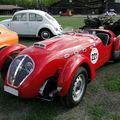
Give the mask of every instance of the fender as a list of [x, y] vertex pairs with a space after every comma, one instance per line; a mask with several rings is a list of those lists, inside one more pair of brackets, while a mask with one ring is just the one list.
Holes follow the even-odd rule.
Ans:
[[19, 44], [15, 45], [13, 45], [5, 47], [1, 52], [0, 50], [0, 57], [1, 55], [0, 60], [0, 71], [1, 69], [3, 64], [8, 57], [12, 54], [17, 51], [21, 51], [26, 48], [26, 46]]
[[54, 35], [56, 35], [60, 34], [60, 32], [55, 30], [54, 27], [48, 24], [44, 24], [44, 26], [40, 26], [37, 30], [37, 35], [35, 36], [38, 36], [40, 30], [44, 28], [46, 28], [50, 30]]
[[120, 59], [120, 35], [115, 39], [114, 40], [113, 45], [112, 58], [115, 60]]
[[117, 37], [114, 41], [113, 44], [113, 50], [119, 50], [120, 52], [120, 35], [118, 36]]
[[93, 80], [95, 76], [95, 70], [93, 65], [86, 56], [76, 55], [74, 56], [73, 56], [70, 58], [68, 60], [60, 74], [60, 77], [59, 75], [57, 86], [58, 84], [58, 88], [61, 88], [61, 91], [59, 93], [60, 96], [65, 96], [67, 94], [71, 84], [72, 79], [74, 76], [77, 70], [80, 66], [82, 66], [83, 63], [86, 63], [89, 67], [91, 72], [90, 75], [91, 76], [90, 79]]

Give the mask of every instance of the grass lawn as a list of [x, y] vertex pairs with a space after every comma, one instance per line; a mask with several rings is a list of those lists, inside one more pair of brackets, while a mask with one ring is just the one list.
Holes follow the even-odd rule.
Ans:
[[[77, 28], [83, 25], [84, 23], [84, 18], [80, 16], [67, 17], [66, 15], [66, 17], [60, 16], [62, 17], [58, 16], [53, 16], [57, 19], [55, 20], [59, 20], [58, 21], [62, 26], [64, 28]], [[12, 18], [9, 16], [4, 17], [6, 16], [4, 16], [2, 17], [0, 17], [0, 21], [8, 18]]]
[[63, 27], [64, 28], [68, 28], [66, 27], [71, 28], [77, 28], [83, 25], [84, 25], [84, 18], [80, 16], [76, 16], [70, 17], [64, 16], [66, 17], [62, 16], [61, 17], [59, 16], [57, 17], [55, 17], [58, 21]]
[[[0, 87], [0, 120], [52, 120], [120, 120], [120, 63], [110, 63], [112, 62], [108, 63], [97, 71], [95, 80], [91, 82], [88, 86], [86, 93], [81, 103], [76, 107], [72, 109], [68, 109], [61, 105], [59, 99], [54, 100], [56, 101], [50, 102], [45, 101], [38, 99], [33, 99], [27, 100], [18, 98], [11, 95], [3, 91], [3, 81], [0, 81], [1, 82]], [[67, 17], [63, 17], [55, 16], [55, 17], [63, 27], [63, 28], [67, 28], [69, 27], [74, 28], [78, 28], [78, 27], [83, 25], [83, 18], [79, 16]], [[20, 40], [20, 43], [27, 45], [31, 45], [34, 41], [28, 38], [24, 38], [26, 39]], [[5, 19], [10, 17], [0, 17], [0, 21], [1, 20]], [[1, 77], [0, 80], [2, 80]]]

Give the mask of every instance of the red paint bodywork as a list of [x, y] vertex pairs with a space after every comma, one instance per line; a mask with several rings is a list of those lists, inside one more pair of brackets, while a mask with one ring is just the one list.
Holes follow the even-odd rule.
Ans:
[[[103, 45], [102, 40], [96, 36], [87, 34], [75, 33], [70, 33], [55, 37], [48, 40], [37, 43], [40, 44], [45, 45], [44, 48], [39, 47], [37, 46], [33, 46], [29, 47], [21, 52], [18, 56], [23, 55], [27, 55], [31, 57], [35, 64], [35, 67], [33, 71], [25, 80], [19, 87], [15, 87], [9, 84], [8, 83], [8, 75], [7, 75], [5, 83], [5, 85], [15, 89], [19, 91], [19, 97], [25, 98], [29, 98], [36, 97], [38, 94], [39, 90], [46, 81], [47, 80], [51, 77], [55, 76], [57, 74], [58, 76], [56, 82], [57, 80], [57, 87], [63, 88], [57, 93], [61, 96], [65, 96], [67, 94], [71, 84], [72, 79], [75, 74], [75, 73], [80, 66], [82, 66], [86, 68], [89, 73], [89, 80], [93, 80], [95, 76], [95, 70], [102, 66], [103, 65], [108, 61], [111, 59], [113, 47], [114, 38], [114, 34], [110, 31], [106, 30], [101, 30], [108, 33], [111, 35], [110, 40], [110, 44], [108, 45]], [[97, 48], [99, 53], [99, 57], [97, 62], [94, 65], [91, 61], [90, 58], [91, 51], [93, 48]], [[102, 31], [100, 30], [95, 30], [98, 31]]]
[[2, 50], [0, 52], [0, 57], [1, 55], [0, 60], [0, 71], [2, 67], [4, 62], [6, 62], [4, 61], [8, 59], [6, 58], [9, 58], [11, 54], [12, 54], [19, 51], [19, 52], [26, 48], [26, 46], [19, 44], [14, 44], [16, 45], [11, 45], [6, 47]]

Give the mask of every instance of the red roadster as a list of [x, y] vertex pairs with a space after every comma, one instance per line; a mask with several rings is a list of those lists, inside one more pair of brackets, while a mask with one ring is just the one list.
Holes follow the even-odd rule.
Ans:
[[106, 30], [94, 29], [90, 29], [83, 33], [68, 33], [58, 36], [57, 36], [45, 41], [35, 43], [34, 45], [25, 49], [14, 59], [9, 68], [6, 78], [4, 88], [5, 91], [14, 95], [23, 98], [32, 98], [38, 96], [47, 99], [52, 99], [55, 95], [59, 95], [62, 100], [68, 107], [72, 107], [77, 105], [81, 100], [85, 92], [87, 85], [87, 83], [94, 79], [95, 75], [95, 70], [104, 65], [107, 61], [112, 60], [116, 61], [120, 59], [120, 35], [116, 39], [113, 32]]

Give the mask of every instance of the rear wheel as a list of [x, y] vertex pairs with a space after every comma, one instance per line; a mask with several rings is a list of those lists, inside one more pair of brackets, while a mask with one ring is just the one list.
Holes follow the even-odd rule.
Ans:
[[85, 68], [81, 67], [77, 70], [77, 71], [72, 80], [72, 82], [69, 90], [67, 95], [64, 97], [62, 97], [62, 103], [63, 103], [68, 107], [73, 107], [80, 103], [80, 101], [81, 101], [84, 94], [86, 90], [88, 78], [87, 72]]
[[8, 57], [4, 63], [2, 68], [1, 71], [1, 76], [3, 79], [4, 81], [7, 73], [7, 71], [8, 69], [10, 64], [16, 56], [17, 56], [18, 52], [16, 52], [14, 53]]
[[40, 30], [39, 33], [40, 38], [43, 40], [50, 38], [53, 36], [52, 32], [48, 29], [45, 28], [45, 29]]

